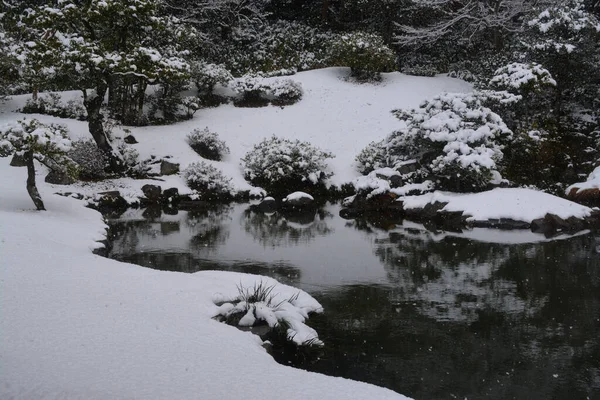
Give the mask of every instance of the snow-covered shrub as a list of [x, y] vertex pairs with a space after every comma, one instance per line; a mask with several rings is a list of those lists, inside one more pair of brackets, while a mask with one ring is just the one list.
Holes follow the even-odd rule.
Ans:
[[416, 158], [423, 169], [422, 174], [423, 178], [432, 180], [438, 189], [458, 191], [478, 191], [486, 188], [493, 182], [499, 182], [501, 178], [498, 162], [503, 158], [503, 142], [510, 138], [512, 134], [500, 116], [482, 104], [488, 99], [487, 93], [476, 92], [472, 93], [444, 93], [422, 103], [419, 108], [408, 110], [393, 110], [394, 115], [406, 124], [404, 128], [391, 134], [386, 140], [387, 156], [396, 163]]
[[384, 140], [379, 141], [374, 141], [370, 143], [359, 153], [355, 159], [356, 162], [355, 166], [358, 172], [364, 175], [368, 174], [374, 170], [385, 167], [389, 167], [387, 160], [387, 153]]
[[271, 87], [261, 78], [253, 76], [246, 76], [235, 80], [231, 87], [233, 91], [237, 94], [237, 98], [234, 100], [234, 104], [239, 107], [259, 107], [268, 105], [269, 101], [268, 98]]
[[527, 64], [515, 62], [502, 67], [495, 71], [494, 76], [489, 83], [494, 87], [504, 90], [509, 90], [523, 92], [530, 92], [538, 89], [544, 85], [556, 86], [556, 82], [552, 77], [549, 71], [536, 63], [531, 63]]
[[332, 62], [342, 66], [350, 67], [354, 77], [363, 80], [367, 80], [380, 79], [380, 72], [387, 72], [394, 69], [396, 56], [393, 51], [384, 43], [382, 38], [375, 34], [363, 32], [354, 32], [341, 35], [332, 42], [330, 51]]
[[149, 160], [140, 160], [139, 152], [130, 145], [121, 140], [113, 142], [114, 149], [117, 155], [122, 161], [125, 175], [136, 178], [145, 178], [148, 174], [150, 170]]
[[317, 332], [304, 324], [308, 316], [308, 311], [299, 300], [300, 293], [288, 298], [273, 293], [275, 286], [269, 286], [262, 281], [249, 288], [238, 286], [239, 295], [232, 300], [218, 303], [219, 307], [217, 319], [232, 325], [247, 327], [266, 325], [274, 331], [281, 331], [285, 338], [299, 346], [322, 346], [323, 342], [319, 340]]
[[187, 137], [188, 143], [193, 150], [202, 157], [211, 160], [220, 161], [225, 154], [229, 154], [230, 150], [223, 140], [219, 139], [218, 134], [209, 130], [208, 127], [204, 129], [194, 129]]
[[303, 92], [301, 84], [290, 79], [286, 79], [282, 80], [277, 80], [271, 83], [268, 94], [271, 99], [272, 104], [281, 106], [294, 104], [302, 98]]
[[80, 139], [72, 142], [72, 146], [67, 155], [77, 164], [79, 173], [78, 175], [80, 179], [87, 180], [98, 180], [106, 177], [105, 169], [109, 163], [105, 153], [101, 150], [93, 140], [89, 139]]
[[68, 101], [66, 104], [62, 102], [60, 95], [56, 93], [47, 93], [49, 94], [40, 96], [37, 100], [29, 99], [21, 110], [21, 112], [28, 114], [42, 114], [49, 115], [61, 118], [77, 119], [82, 121], [87, 119], [87, 112], [82, 102], [73, 100]]
[[244, 169], [245, 179], [254, 185], [265, 189], [270, 193], [300, 191], [305, 188], [316, 185], [321, 185], [334, 174], [329, 172], [326, 160], [333, 157], [332, 153], [325, 152], [313, 146], [309, 142], [293, 141], [273, 136], [262, 141], [246, 154], [242, 160], [242, 165]]
[[213, 199], [226, 198], [231, 196], [233, 189], [230, 178], [225, 177], [222, 172], [211, 165], [203, 161], [200, 161], [189, 165], [183, 172], [183, 177], [189, 187], [198, 193], [203, 199]]
[[188, 119], [191, 119], [193, 116], [201, 107], [200, 103], [198, 98], [193, 96], [187, 96], [182, 98], [181, 103], [182, 107], [186, 110], [186, 115]]
[[34, 119], [32, 120], [23, 120], [0, 126], [0, 157], [5, 157], [15, 154], [22, 156], [28, 165], [27, 191], [38, 210], [46, 210], [35, 183], [35, 159], [54, 171], [73, 176], [77, 171], [74, 164], [66, 154], [71, 148], [71, 143], [65, 126], [54, 124], [46, 125]]
[[218, 84], [225, 86], [233, 79], [233, 76], [225, 66], [221, 64], [216, 64], [200, 62], [197, 62], [191, 65], [191, 78], [196, 85], [200, 95], [207, 95], [212, 94], [214, 87]]

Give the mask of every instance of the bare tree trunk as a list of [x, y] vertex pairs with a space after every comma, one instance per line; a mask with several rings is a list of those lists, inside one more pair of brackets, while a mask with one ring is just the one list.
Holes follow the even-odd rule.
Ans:
[[96, 92], [93, 96], [89, 96], [84, 90], [84, 103], [88, 116], [88, 124], [89, 130], [99, 149], [100, 149], [107, 155], [109, 163], [109, 172], [118, 173], [123, 172], [123, 164], [120, 159], [116, 156], [104, 130], [103, 121], [103, 116], [101, 113], [101, 109], [108, 86], [105, 84], [101, 84], [96, 87]]
[[45, 207], [40, 195], [36, 186], [35, 177], [35, 169], [33, 153], [32, 151], [28, 151], [23, 156], [26, 162], [27, 166], [27, 170], [28, 174], [26, 186], [28, 192], [33, 202], [38, 210], [45, 210]]

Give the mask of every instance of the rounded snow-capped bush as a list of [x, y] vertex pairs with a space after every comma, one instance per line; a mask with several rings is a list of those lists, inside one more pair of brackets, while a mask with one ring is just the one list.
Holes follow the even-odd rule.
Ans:
[[273, 136], [255, 145], [253, 149], [246, 154], [242, 161], [245, 179], [255, 186], [262, 187], [272, 194], [281, 192], [300, 191], [318, 185], [323, 185], [325, 181], [333, 175], [328, 169], [326, 159], [335, 157], [330, 153], [325, 152], [307, 142], [302, 142], [298, 140], [293, 141]]
[[260, 107], [268, 105], [269, 101], [268, 97], [271, 89], [270, 85], [265, 82], [263, 78], [252, 76], [246, 76], [235, 80], [231, 87], [231, 89], [237, 94], [237, 98], [234, 101], [234, 105], [240, 107]]
[[219, 139], [218, 134], [209, 130], [208, 127], [204, 129], [194, 129], [187, 137], [188, 143], [193, 150], [202, 157], [210, 160], [221, 161], [224, 155], [230, 152], [229, 148], [223, 140]]
[[417, 160], [421, 168], [415, 175], [420, 179], [433, 181], [437, 189], [465, 192], [479, 191], [488, 188], [492, 182], [498, 182], [500, 175], [498, 162], [503, 158], [502, 143], [512, 137], [512, 133], [503, 121], [501, 117], [482, 104], [493, 96], [499, 96], [500, 93], [475, 92], [471, 93], [443, 93], [421, 104], [419, 108], [408, 110], [394, 110], [395, 116], [406, 123], [406, 127], [393, 133], [385, 139], [386, 156], [394, 168], [409, 160]]
[[194, 63], [191, 67], [191, 76], [198, 89], [201, 94], [211, 94], [214, 88], [217, 84], [226, 85], [234, 78], [224, 65], [199, 62], [200, 63]]
[[105, 168], [107, 167], [108, 160], [106, 155], [97, 145], [92, 139], [80, 139], [79, 140], [73, 141], [71, 150], [68, 152], [68, 156], [78, 165], [79, 178], [85, 180], [98, 180], [106, 178]]
[[390, 167], [386, 161], [386, 155], [385, 140], [375, 141], [368, 144], [355, 158], [356, 164], [355, 164], [357, 171], [364, 175], [368, 174], [374, 170], [385, 167]]
[[270, 89], [268, 92], [271, 98], [272, 104], [281, 106], [293, 104], [297, 102], [302, 98], [303, 94], [303, 90], [301, 84], [290, 79], [285, 79], [283, 80], [278, 80], [270, 84]]
[[331, 43], [331, 60], [335, 63], [339, 65], [350, 67], [354, 77], [363, 80], [379, 80], [381, 72], [388, 72], [393, 70], [395, 66], [395, 56], [394, 51], [387, 46], [379, 35], [371, 33], [361, 32], [353, 32], [339, 36]]
[[183, 172], [183, 177], [189, 187], [197, 192], [203, 199], [218, 199], [231, 196], [233, 191], [231, 179], [224, 176], [221, 171], [204, 161], [191, 163]]

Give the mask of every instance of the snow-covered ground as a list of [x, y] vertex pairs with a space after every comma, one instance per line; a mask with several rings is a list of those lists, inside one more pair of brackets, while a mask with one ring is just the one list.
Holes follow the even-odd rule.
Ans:
[[[349, 73], [348, 68], [329, 68], [298, 73], [290, 78], [302, 85], [304, 92], [302, 100], [296, 104], [286, 107], [270, 106], [259, 108], [239, 108], [229, 104], [215, 108], [199, 110], [192, 120], [170, 126], [130, 127], [131, 132], [139, 142], [133, 146], [139, 151], [141, 158], [172, 156], [172, 162], [181, 163], [182, 169], [201, 159], [186, 143], [186, 137], [193, 129], [206, 127], [217, 134], [230, 147], [230, 153], [220, 162], [205, 160], [223, 171], [224, 175], [231, 177], [234, 188], [242, 190], [250, 188], [249, 184], [244, 180], [240, 160], [254, 145], [273, 135], [289, 139], [306, 141], [334, 154], [335, 158], [328, 162], [334, 174], [330, 182], [338, 185], [351, 181], [359, 175], [353, 167], [355, 156], [371, 141], [382, 139], [400, 126], [400, 122], [391, 113], [391, 109], [415, 107], [422, 101], [443, 91], [463, 92], [472, 90], [471, 85], [461, 80], [440, 76], [432, 78], [409, 76], [395, 72], [384, 74], [382, 82], [374, 84], [357, 84], [343, 80]], [[90, 138], [86, 122], [58, 119], [53, 117], [37, 115], [25, 115], [11, 112], [21, 107], [29, 96], [16, 96], [4, 105], [0, 105], [0, 124], [19, 118], [37, 118], [43, 121], [65, 123], [73, 136]], [[147, 182], [141, 181], [133, 182], [116, 181], [126, 198], [139, 192], [139, 188]], [[180, 177], [167, 177], [167, 182], [151, 182], [165, 187], [176, 187], [185, 191], [185, 185]], [[81, 96], [76, 91], [63, 94], [64, 101]], [[103, 190], [93, 186], [79, 188], [81, 192]]]
[[[93, 255], [91, 251], [104, 236], [104, 224], [99, 213], [83, 207], [82, 201], [52, 195], [53, 188], [41, 182], [39, 186], [49, 212], [36, 212], [24, 188], [26, 172], [24, 168], [10, 168], [7, 159], [0, 159], [0, 306], [2, 318], [0, 324], [0, 398], [37, 399], [128, 399], [132, 398], [149, 399], [312, 399], [401, 399], [405, 397], [389, 390], [358, 382], [316, 374], [279, 365], [266, 353], [257, 337], [211, 319], [218, 311], [212, 299], [237, 295], [236, 285], [251, 286], [259, 280], [276, 283], [269, 278], [232, 273], [208, 271], [191, 275], [147, 269]], [[317, 309], [321, 306], [303, 291], [299, 299], [306, 309]], [[279, 283], [274, 291], [289, 297], [299, 291]]]

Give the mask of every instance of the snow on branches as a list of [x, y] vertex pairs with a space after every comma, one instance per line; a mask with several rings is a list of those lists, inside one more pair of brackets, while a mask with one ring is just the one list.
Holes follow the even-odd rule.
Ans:
[[531, 63], [527, 64], [514, 62], [496, 70], [493, 77], [490, 82], [494, 86], [510, 90], [523, 90], [534, 89], [542, 85], [556, 86], [556, 82], [552, 77], [549, 71], [536, 63]]
[[95, 80], [96, 75], [108, 76], [112, 75], [131, 76], [151, 80], [166, 76], [181, 76], [189, 73], [189, 66], [183, 58], [186, 52], [177, 48], [177, 41], [158, 49], [155, 44], [161, 41], [153, 40], [158, 33], [165, 38], [181, 34], [175, 31], [172, 19], [157, 16], [159, 2], [155, 0], [96, 0], [83, 3], [65, 0], [58, 2], [55, 6], [43, 5], [36, 8], [26, 10], [20, 17], [19, 24], [28, 39], [17, 51], [26, 71], [41, 69], [45, 75], [59, 73], [66, 75], [76, 84], [84, 87]]
[[[474, 191], [484, 189], [493, 181], [498, 182], [500, 177], [497, 164], [503, 157], [501, 141], [511, 138], [512, 133], [500, 116], [485, 106], [486, 102], [490, 100], [490, 92], [476, 92], [470, 93], [443, 93], [423, 103], [417, 108], [409, 110], [394, 110], [393, 114], [406, 124], [403, 128], [391, 134], [384, 143], [389, 161], [394, 165], [410, 159], [418, 159], [424, 169], [421, 173], [422, 177], [433, 180], [438, 188], [465, 191]], [[515, 101], [517, 97], [504, 92], [495, 92], [492, 101]]]
[[537, 16], [526, 23], [535, 32], [536, 36], [532, 42], [526, 44], [534, 50], [572, 53], [577, 48], [581, 45], [581, 39], [583, 34], [589, 33], [593, 35], [600, 33], [600, 23], [596, 17], [585, 9], [585, 5], [583, 0], [571, 0], [552, 5], [554, 6], [538, 10]]

